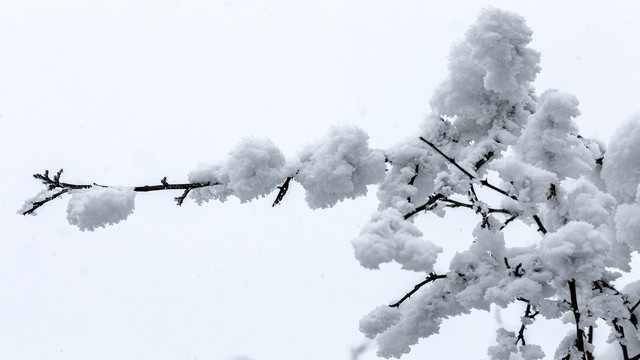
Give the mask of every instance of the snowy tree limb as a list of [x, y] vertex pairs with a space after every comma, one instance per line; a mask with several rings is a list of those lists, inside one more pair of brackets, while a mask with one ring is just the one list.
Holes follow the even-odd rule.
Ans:
[[[110, 187], [105, 185], [93, 184], [76, 184], [61, 182], [60, 179], [63, 169], [60, 169], [52, 179], [46, 169], [43, 174], [37, 173], [32, 176], [35, 178], [41, 180], [44, 185], [46, 185], [48, 190], [60, 189], [62, 190], [41, 200], [32, 201], [32, 207], [23, 212], [22, 215], [33, 214], [36, 209], [68, 192], [72, 190], [85, 189], [96, 187]], [[134, 187], [132, 191], [139, 192], [146, 192], [168, 190], [184, 190], [182, 195], [174, 198], [178, 205], [181, 206], [190, 191], [194, 189], [208, 186], [221, 185], [217, 182], [213, 183], [208, 182], [200, 183], [194, 183], [172, 184], [168, 183], [166, 177], [160, 180], [161, 185], [147, 185]]]

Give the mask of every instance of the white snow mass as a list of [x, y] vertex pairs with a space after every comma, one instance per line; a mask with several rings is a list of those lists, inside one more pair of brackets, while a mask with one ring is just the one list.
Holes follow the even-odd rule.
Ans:
[[132, 188], [103, 187], [96, 186], [86, 189], [72, 190], [67, 209], [67, 218], [69, 223], [76, 226], [82, 231], [88, 230], [92, 231], [99, 227], [105, 227], [106, 224], [112, 225], [126, 219], [129, 215], [133, 213], [135, 205], [135, 193]]

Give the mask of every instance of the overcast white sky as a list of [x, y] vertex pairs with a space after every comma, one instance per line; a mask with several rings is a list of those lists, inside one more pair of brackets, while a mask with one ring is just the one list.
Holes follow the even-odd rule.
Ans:
[[[539, 92], [551, 87], [575, 94], [580, 100], [582, 134], [606, 140], [618, 124], [640, 108], [640, 27], [638, 2], [572, 1], [470, 1], [466, 2], [388, 1], [0, 1], [0, 212], [0, 359], [232, 359], [240, 354], [256, 360], [289, 359], [349, 359], [349, 348], [361, 344], [357, 321], [373, 307], [395, 300], [422, 279], [420, 274], [400, 271], [393, 265], [375, 273], [358, 267], [349, 242], [376, 206], [375, 196], [340, 204], [331, 210], [311, 211], [305, 207], [301, 188], [293, 186], [282, 207], [270, 209], [272, 197], [242, 207], [236, 200], [199, 207], [190, 202], [178, 209], [169, 193], [138, 195], [135, 214], [123, 224], [85, 234], [65, 223], [65, 199], [44, 206], [37, 217], [21, 217], [14, 212], [41, 187], [30, 174], [64, 167], [66, 182], [137, 185], [158, 183], [163, 176], [180, 183], [197, 163], [223, 157], [240, 138], [250, 135], [271, 137], [289, 157], [333, 124], [354, 123], [370, 133], [372, 146], [383, 148], [414, 134], [427, 111], [430, 92], [445, 75], [449, 45], [462, 35], [481, 7], [492, 5], [521, 13], [535, 33], [532, 46], [542, 53], [542, 71], [535, 86]], [[494, 337], [497, 312], [458, 319], [443, 327], [442, 334], [419, 344], [406, 359], [442, 358], [479, 360]], [[471, 219], [462, 213], [448, 224], [427, 216], [419, 220], [426, 235], [451, 250], [468, 246]], [[371, 349], [361, 359], [376, 359]]]

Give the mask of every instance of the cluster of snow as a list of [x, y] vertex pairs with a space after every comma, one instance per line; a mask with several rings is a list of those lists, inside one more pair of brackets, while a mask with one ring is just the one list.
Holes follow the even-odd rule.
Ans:
[[284, 156], [277, 146], [269, 139], [249, 138], [243, 139], [229, 154], [228, 159], [224, 164], [216, 163], [201, 165], [190, 173], [189, 182], [201, 182], [220, 183], [220, 185], [195, 189], [191, 193], [192, 198], [200, 204], [213, 199], [221, 201], [225, 201], [230, 194], [239, 198], [243, 203], [266, 195], [273, 191], [279, 183], [283, 181], [286, 176], [284, 169], [286, 162]]
[[640, 252], [640, 201], [632, 204], [621, 204], [618, 208], [614, 217], [616, 233], [618, 240], [627, 244], [634, 251]]
[[76, 226], [82, 231], [88, 230], [92, 231], [99, 227], [105, 227], [106, 224], [112, 225], [127, 219], [128, 216], [133, 213], [135, 206], [135, 193], [132, 188], [120, 187], [103, 187], [95, 186], [90, 188], [71, 191], [71, 198], [68, 203], [67, 212], [67, 218], [69, 223]]
[[532, 32], [521, 16], [490, 7], [481, 12], [476, 23], [468, 30], [464, 39], [453, 47], [449, 56], [449, 76], [435, 91], [430, 103], [432, 111], [444, 116], [455, 117], [455, 124], [463, 139], [481, 139], [492, 129], [497, 133], [504, 130], [515, 135], [530, 113], [533, 102], [531, 84], [539, 71], [540, 54], [527, 46], [531, 40]]
[[555, 272], [553, 281], [560, 288], [566, 287], [567, 282], [573, 279], [587, 284], [602, 278], [605, 271], [605, 266], [612, 266], [608, 259], [609, 241], [599, 232], [594, 230], [593, 225], [582, 222], [570, 222], [555, 232], [546, 234], [540, 244], [540, 257], [548, 268]]
[[541, 169], [557, 174], [561, 181], [567, 177], [576, 178], [592, 170], [596, 164], [591, 152], [578, 137], [578, 128], [573, 118], [579, 115], [578, 102], [575, 96], [559, 92], [555, 90], [548, 90], [542, 94], [536, 108], [536, 113], [531, 116], [523, 133], [515, 147], [516, 152], [521, 156], [523, 160]]
[[638, 191], [638, 186], [640, 182], [640, 145], [640, 115], [636, 115], [627, 121], [617, 129], [611, 138], [603, 161], [602, 176], [606, 184], [608, 191], [615, 196], [620, 201], [625, 202], [629, 202], [634, 200]]
[[496, 170], [501, 178], [510, 186], [509, 191], [511, 195], [517, 196], [519, 203], [526, 205], [532, 206], [537, 203], [544, 202], [548, 195], [550, 185], [559, 182], [556, 174], [536, 167], [518, 160], [513, 157], [506, 157], [492, 162], [492, 169]]
[[379, 186], [377, 196], [380, 202], [380, 209], [392, 207], [404, 213], [414, 210], [416, 204], [422, 204], [434, 190], [434, 178], [440, 171], [444, 170], [446, 165], [441, 156], [425, 149], [426, 144], [416, 137], [406, 140], [389, 149], [386, 154], [391, 165], [384, 180]]
[[378, 183], [383, 180], [385, 172], [384, 154], [380, 151], [370, 149], [368, 145], [368, 135], [362, 130], [350, 124], [338, 127], [332, 127], [326, 136], [319, 141], [307, 147], [300, 152], [295, 180], [303, 186], [306, 192], [306, 202], [312, 209], [330, 207], [347, 198], [352, 199], [367, 194], [367, 185]]
[[422, 233], [413, 223], [406, 221], [401, 213], [397, 209], [390, 208], [374, 213], [370, 222], [364, 226], [359, 237], [353, 240], [353, 245], [355, 252], [355, 256], [363, 267], [371, 269], [378, 269], [380, 264], [393, 261], [401, 264], [404, 269], [418, 271], [431, 272], [438, 255], [443, 249], [429, 241], [422, 239]]
[[489, 347], [487, 352], [491, 359], [492, 360], [510, 360], [513, 353], [517, 353], [516, 336], [515, 332], [511, 331], [508, 331], [503, 328], [499, 328], [496, 332], [496, 345]]

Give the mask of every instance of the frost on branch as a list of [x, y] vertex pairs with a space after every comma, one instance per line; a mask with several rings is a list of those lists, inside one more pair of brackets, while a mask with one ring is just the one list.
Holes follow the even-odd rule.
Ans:
[[72, 190], [67, 209], [67, 218], [70, 224], [77, 226], [82, 231], [88, 230], [92, 231], [99, 227], [105, 227], [106, 224], [112, 225], [127, 219], [128, 216], [133, 213], [135, 205], [135, 193], [132, 188], [100, 187], [94, 187], [86, 189]]

